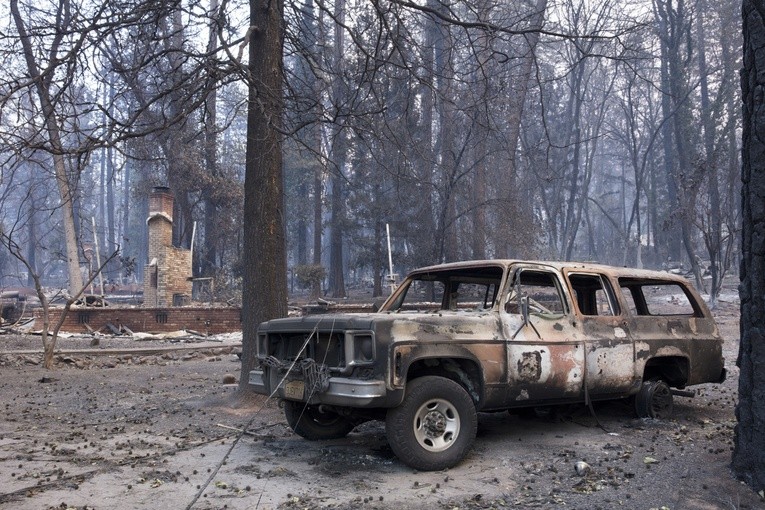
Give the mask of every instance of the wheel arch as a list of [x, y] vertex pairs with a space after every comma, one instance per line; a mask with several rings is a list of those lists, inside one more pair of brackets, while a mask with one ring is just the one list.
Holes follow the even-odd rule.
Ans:
[[657, 379], [661, 379], [667, 382], [671, 387], [684, 388], [688, 382], [690, 370], [690, 363], [687, 357], [681, 356], [658, 356], [653, 357], [646, 361], [643, 373], [643, 381], [648, 381]]
[[439, 376], [452, 380], [464, 388], [478, 409], [484, 401], [484, 393], [483, 376], [481, 366], [476, 360], [465, 357], [449, 357], [435, 356], [433, 357], [423, 357], [412, 361], [408, 366], [404, 378], [408, 382], [424, 376]]

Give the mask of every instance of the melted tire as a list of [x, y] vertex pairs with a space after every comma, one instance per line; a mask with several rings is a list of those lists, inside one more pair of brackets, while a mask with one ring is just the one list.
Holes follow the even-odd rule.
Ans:
[[473, 400], [463, 387], [451, 380], [436, 376], [424, 376], [408, 383], [405, 398], [400, 406], [389, 410], [386, 417], [386, 434], [392, 450], [401, 461], [413, 468], [423, 471], [432, 471], [445, 469], [453, 466], [460, 462], [471, 448], [476, 436], [477, 426], [477, 414]]
[[344, 417], [332, 412], [321, 412], [317, 406], [310, 406], [302, 402], [284, 401], [284, 410], [286, 419], [289, 425], [295, 433], [308, 440], [325, 440], [342, 438], [348, 435], [354, 427], [353, 423]]
[[666, 419], [671, 418], [673, 411], [673, 396], [669, 386], [664, 380], [651, 380], [649, 381], [644, 381], [639, 391], [635, 396], [635, 409], [638, 417], [643, 418]]

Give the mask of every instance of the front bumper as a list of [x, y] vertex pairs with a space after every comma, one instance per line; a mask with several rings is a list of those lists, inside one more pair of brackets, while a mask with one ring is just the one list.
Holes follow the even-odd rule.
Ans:
[[[375, 403], [384, 399], [387, 394], [385, 382], [381, 380], [364, 380], [342, 377], [329, 377], [329, 384], [326, 391], [309, 393], [299, 400], [313, 404], [323, 404], [350, 407], [373, 407]], [[295, 401], [295, 398], [286, 394], [285, 387], [289, 380], [282, 377], [281, 381], [273, 370], [252, 370], [249, 374], [249, 385], [257, 393]]]

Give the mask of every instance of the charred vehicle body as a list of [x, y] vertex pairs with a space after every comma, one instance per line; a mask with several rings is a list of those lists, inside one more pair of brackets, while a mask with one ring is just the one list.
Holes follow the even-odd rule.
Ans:
[[257, 368], [250, 373], [249, 384], [256, 392], [277, 397], [283, 400], [286, 419], [295, 432], [307, 439], [343, 438], [359, 423], [374, 419], [384, 420], [390, 447], [404, 463], [421, 470], [439, 470], [455, 465], [466, 455], [475, 439], [478, 413], [632, 397], [638, 417], [664, 418], [672, 412], [674, 394], [692, 396], [687, 386], [725, 380], [721, 335], [705, 303], [685, 278], [662, 272], [575, 263], [556, 263], [501, 260], [447, 264], [419, 269], [411, 273], [376, 313], [323, 315], [273, 320], [260, 325], [257, 338]]

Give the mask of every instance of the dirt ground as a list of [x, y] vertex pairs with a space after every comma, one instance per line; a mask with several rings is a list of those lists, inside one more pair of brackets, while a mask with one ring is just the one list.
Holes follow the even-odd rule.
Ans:
[[[160, 340], [142, 341], [104, 337], [94, 346], [90, 337], [60, 339], [59, 347], [66, 350], [52, 372], [39, 367], [39, 337], [0, 334], [0, 509], [191, 509], [303, 509], [326, 508], [412, 509], [565, 508], [578, 509], [765, 509], [762, 498], [732, 477], [729, 466], [733, 441], [738, 375], [735, 365], [738, 337], [738, 301], [730, 294], [716, 313], [724, 335], [728, 380], [722, 385], [702, 385], [695, 399], [676, 397], [675, 419], [664, 421], [637, 419], [626, 401], [595, 405], [596, 420], [585, 407], [568, 409], [551, 418], [521, 417], [506, 413], [480, 414], [478, 436], [472, 453], [455, 468], [438, 472], [416, 472], [397, 461], [387, 444], [383, 423], [367, 423], [342, 440], [307, 442], [289, 431], [277, 402], [239, 394], [227, 375], [239, 378], [239, 337], [232, 335], [207, 341]], [[131, 354], [117, 353], [125, 348], [138, 349]], [[587, 463], [579, 475], [576, 468], [578, 462]]]

